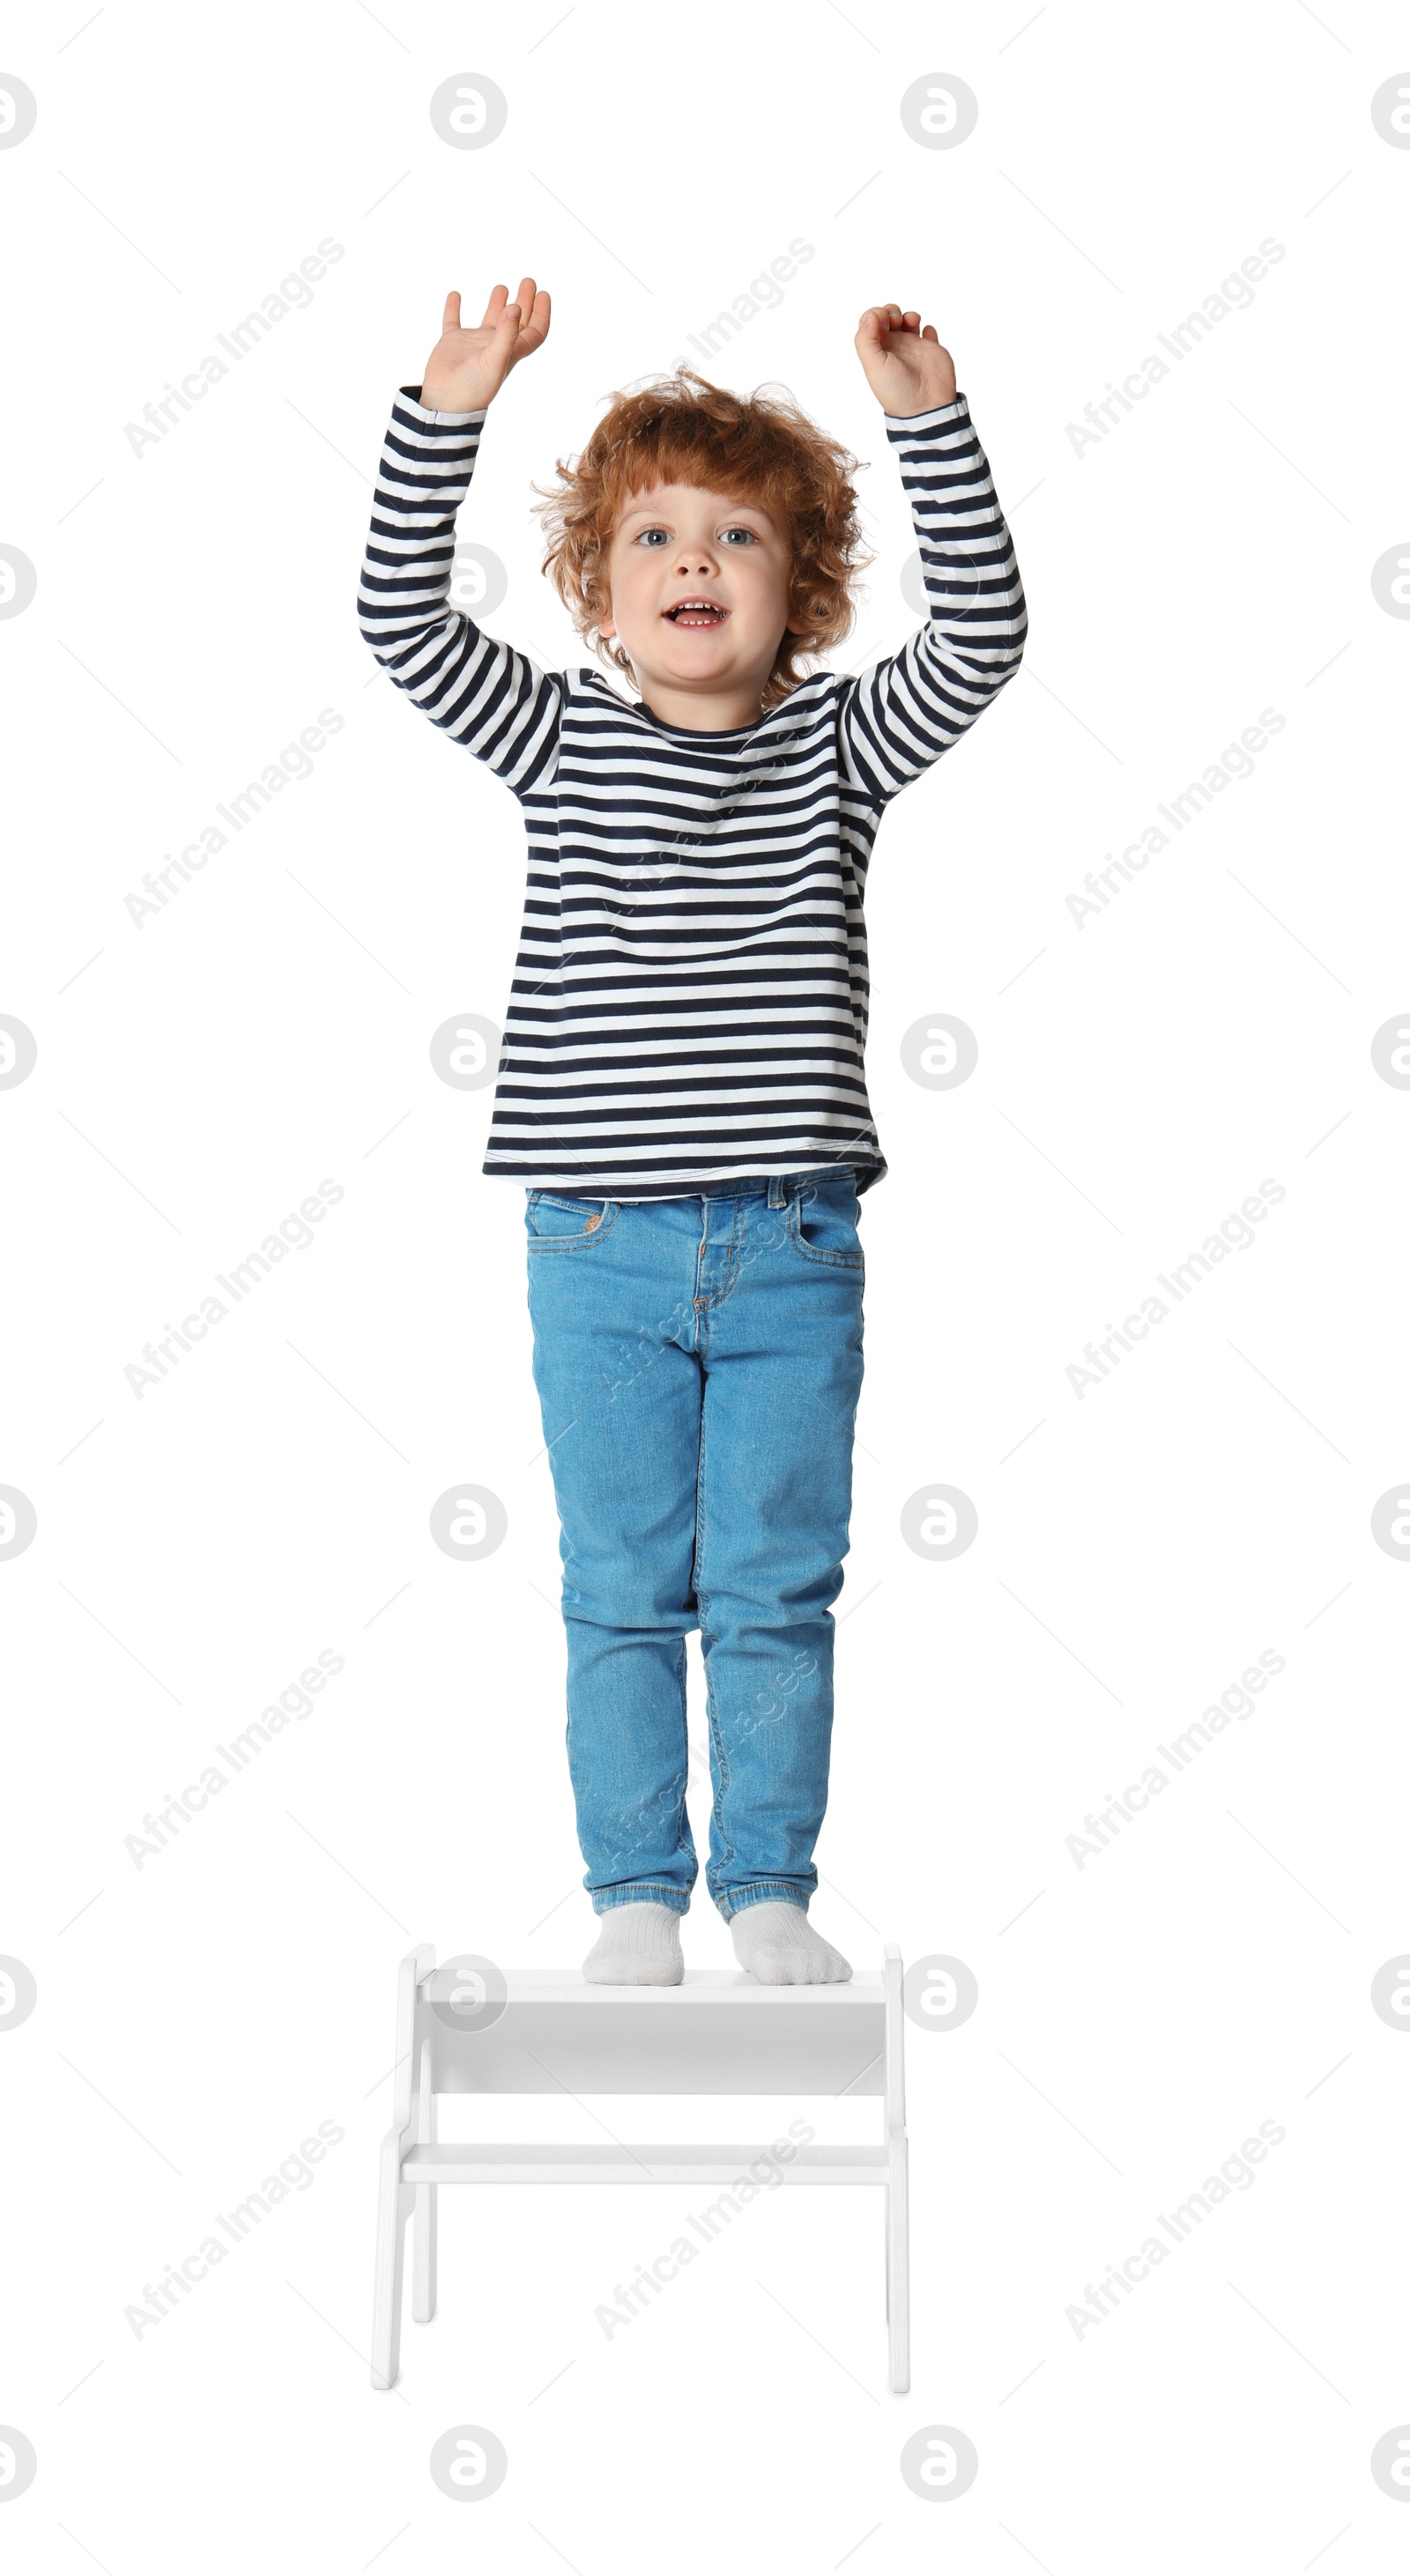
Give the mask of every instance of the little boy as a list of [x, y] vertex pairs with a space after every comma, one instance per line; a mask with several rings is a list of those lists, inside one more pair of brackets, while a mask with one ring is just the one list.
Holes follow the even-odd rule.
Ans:
[[863, 1076], [869, 993], [863, 903], [869, 853], [886, 804], [956, 742], [1018, 666], [1027, 620], [1014, 552], [950, 357], [919, 313], [884, 304], [863, 313], [855, 344], [910, 499], [929, 602], [929, 623], [859, 678], [797, 669], [846, 635], [861, 542], [847, 454], [785, 399], [735, 396], [687, 370], [611, 407], [546, 506], [550, 573], [582, 636], [640, 690], [631, 702], [587, 667], [549, 673], [448, 606], [456, 513], [468, 490], [488, 409], [513, 365], [545, 342], [551, 299], [526, 277], [514, 303], [497, 284], [478, 328], [465, 328], [453, 293], [422, 384], [397, 396], [385, 442], [360, 595], [361, 630], [395, 683], [516, 793], [529, 835], [527, 896], [484, 1171], [524, 1185], [533, 1363], [561, 1526], [570, 1780], [598, 1938], [583, 1967], [589, 1981], [676, 1984], [684, 1974], [679, 1932], [699, 1866], [687, 1816], [686, 1634], [701, 1630], [713, 1794], [707, 1882], [743, 1970], [770, 1984], [845, 1981], [851, 1966], [807, 1921], [831, 1752], [833, 1618], [849, 1531], [853, 1426], [862, 1373], [860, 1194], [886, 1175]]

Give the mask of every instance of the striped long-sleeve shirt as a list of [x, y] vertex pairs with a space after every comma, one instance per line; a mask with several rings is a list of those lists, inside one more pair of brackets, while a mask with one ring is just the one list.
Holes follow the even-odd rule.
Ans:
[[403, 387], [383, 447], [359, 603], [361, 628], [377, 659], [432, 720], [496, 772], [521, 802], [528, 835], [527, 893], [483, 1171], [527, 1186], [634, 1201], [679, 1196], [748, 1176], [855, 1169], [860, 1192], [887, 1172], [868, 1101], [863, 1063], [870, 995], [863, 900], [873, 840], [887, 803], [957, 741], [1018, 666], [1027, 619], [1015, 555], [965, 398], [909, 418], [884, 417], [913, 513], [930, 615], [902, 649], [856, 676], [817, 672], [753, 725], [707, 732], [666, 724], [587, 666], [550, 673], [449, 606], [456, 515], [469, 487], [486, 413], [438, 414]]

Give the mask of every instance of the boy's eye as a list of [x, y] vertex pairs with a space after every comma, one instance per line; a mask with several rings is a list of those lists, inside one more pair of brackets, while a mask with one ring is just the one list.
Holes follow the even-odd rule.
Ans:
[[[637, 542], [655, 551], [654, 540], [659, 538], [669, 544], [670, 532], [662, 526], [654, 525], [640, 531]], [[756, 532], [741, 524], [736, 524], [721, 532], [725, 538], [740, 536], [746, 539], [750, 545], [758, 542]]]

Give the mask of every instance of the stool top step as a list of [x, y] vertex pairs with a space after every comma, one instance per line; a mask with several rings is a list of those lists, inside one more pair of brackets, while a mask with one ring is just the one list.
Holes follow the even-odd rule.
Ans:
[[[881, 1970], [856, 1971], [848, 1984], [762, 1986], [744, 1971], [687, 1970], [682, 1983], [674, 1987], [594, 1984], [585, 1981], [580, 1970], [508, 1970], [504, 1971], [507, 2003], [568, 2004], [599, 2010], [680, 2011], [694, 2006], [728, 2004], [749, 2011], [778, 2011], [780, 2007], [841, 2013], [884, 2004], [884, 1979]], [[429, 2001], [447, 2000], [465, 1981], [449, 1969], [436, 1969], [420, 1980], [418, 1992]]]
[[438, 1969], [431, 1944], [420, 1945], [401, 1962], [397, 2065], [401, 2119], [408, 2117], [413, 2075], [432, 2093], [585, 2093], [886, 2094], [893, 2126], [901, 2122], [901, 1956], [888, 1942], [882, 1968], [861, 1970], [843, 1985], [765, 1986], [742, 1970], [693, 1970], [675, 1987], [592, 1985], [578, 1969], [501, 1969], [482, 1956], [462, 1951]]

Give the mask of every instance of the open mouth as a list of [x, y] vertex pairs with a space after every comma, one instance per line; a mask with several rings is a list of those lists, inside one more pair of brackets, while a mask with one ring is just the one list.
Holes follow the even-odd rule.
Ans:
[[718, 626], [724, 622], [728, 612], [714, 603], [703, 599], [683, 601], [663, 614], [679, 627], [703, 629]]

